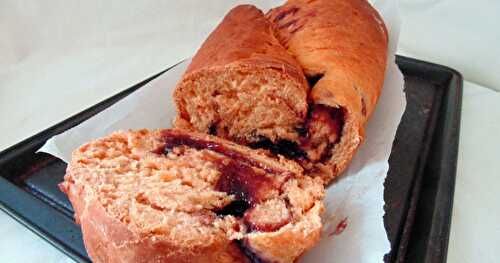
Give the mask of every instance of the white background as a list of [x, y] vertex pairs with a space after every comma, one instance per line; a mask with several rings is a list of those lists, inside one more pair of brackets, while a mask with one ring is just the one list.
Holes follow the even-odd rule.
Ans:
[[[190, 56], [230, 6], [236, 2], [247, 3], [252, 1], [212, 1], [201, 11], [212, 20], [198, 23], [196, 16], [178, 16], [177, 10], [199, 8], [200, 1], [80, 1], [36, 1], [2, 0], [0, 4], [0, 131], [0, 151], [116, 93], [180, 60]], [[500, 243], [500, 196], [496, 193], [500, 186], [500, 138], [500, 95], [496, 90], [500, 90], [500, 15], [500, 1], [465, 1], [407, 0], [401, 2], [402, 27], [399, 53], [450, 66], [462, 72], [465, 78], [459, 158], [448, 262], [497, 262], [500, 255], [498, 248]], [[0, 262], [71, 262], [67, 257], [0, 211]], [[176, 34], [162, 34], [174, 20], [185, 21], [185, 25], [174, 30]]]

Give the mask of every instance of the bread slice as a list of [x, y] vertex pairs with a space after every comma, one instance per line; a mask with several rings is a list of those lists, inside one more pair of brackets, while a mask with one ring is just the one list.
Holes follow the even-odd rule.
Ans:
[[86, 144], [74, 151], [64, 182], [59, 186], [68, 196], [74, 208], [76, 221], [81, 225], [85, 246], [93, 262], [292, 262], [318, 242], [322, 226], [320, 215], [324, 209], [322, 202], [324, 191], [321, 180], [302, 175], [302, 168], [293, 162], [268, 157], [260, 152], [211, 136], [174, 130], [140, 130], [119, 132]]
[[259, 10], [250, 6], [240, 6], [233, 9], [200, 48], [176, 89], [175, 93], [178, 115], [175, 126], [184, 129], [213, 134], [255, 148], [262, 148], [299, 162], [309, 176], [319, 176], [327, 184], [345, 169], [363, 140], [366, 122], [374, 110], [383, 85], [387, 52], [387, 33], [379, 14], [364, 0], [293, 0], [270, 11], [265, 19]]
[[210, 35], [196, 54], [176, 89], [174, 96], [178, 110], [177, 127], [191, 127], [195, 130], [232, 138], [237, 141], [244, 142], [256, 141], [260, 135], [275, 141], [278, 137], [296, 141], [297, 135], [294, 128], [299, 126], [307, 113], [307, 86], [305, 77], [297, 63], [280, 44], [273, 34], [270, 24], [259, 9], [249, 5], [242, 5], [234, 8], [226, 16], [223, 21]]

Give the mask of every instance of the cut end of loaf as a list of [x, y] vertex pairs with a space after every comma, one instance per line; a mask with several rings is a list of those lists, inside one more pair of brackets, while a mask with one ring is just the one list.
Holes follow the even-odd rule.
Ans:
[[[221, 140], [201, 135], [193, 136], [184, 132], [168, 130], [151, 132], [143, 130], [134, 132], [119, 132], [83, 146], [74, 152], [62, 189], [75, 201], [73, 194], [77, 193], [87, 203], [82, 206], [74, 204], [77, 217], [90, 217], [85, 206], [96, 202], [104, 209], [107, 216], [117, 221], [141, 239], [148, 238], [167, 243], [176, 254], [186, 250], [190, 253], [206, 253], [215, 247], [224, 247], [239, 240], [252, 240], [251, 234], [260, 233], [272, 242], [274, 236], [279, 236], [285, 227], [293, 227], [310, 217], [319, 220], [319, 212], [311, 216], [310, 211], [313, 207], [322, 206], [319, 202], [323, 197], [322, 181], [303, 176], [293, 163], [282, 160], [275, 160], [262, 156], [258, 157], [256, 152]], [[306, 241], [307, 246], [292, 249], [288, 262], [292, 261], [312, 245]], [[271, 252], [257, 248], [247, 247], [265, 260], [273, 260]], [[318, 220], [313, 227], [307, 229], [315, 239], [322, 226]], [[116, 240], [106, 240], [106, 242], [119, 242]]]
[[[298, 162], [312, 175], [321, 177], [328, 183], [339, 171], [342, 165], [331, 164], [329, 169], [325, 169], [324, 164], [331, 160], [337, 145], [340, 141], [346, 116], [346, 109], [340, 106], [334, 107], [323, 104], [306, 103], [305, 95], [297, 94], [297, 90], [304, 90], [295, 82], [283, 77], [279, 72], [272, 69], [260, 72], [247, 72], [243, 70], [233, 70], [229, 67], [221, 70], [203, 71], [192, 73], [179, 84], [175, 93], [175, 97], [179, 112], [175, 125], [179, 128], [211, 134], [243, 144], [255, 149], [264, 149]], [[308, 78], [309, 84], [312, 88], [324, 76], [321, 74]]]
[[258, 141], [261, 137], [265, 137], [275, 142], [280, 138], [292, 141], [298, 140], [295, 128], [299, 126], [307, 111], [307, 105], [305, 101], [306, 94], [302, 86], [286, 77], [284, 73], [274, 69], [253, 69], [225, 67], [219, 70], [205, 70], [192, 74], [178, 85], [175, 95], [180, 117], [198, 131], [231, 139], [235, 141], [249, 143]]
[[[301, 116], [293, 112], [287, 103], [276, 99], [275, 95], [277, 91], [285, 90], [283, 94], [288, 94], [284, 84], [281, 89], [269, 87], [271, 81], [253, 81], [243, 78], [233, 84], [228, 83], [216, 85], [217, 77], [203, 78], [198, 77], [196, 82], [188, 80], [181, 83], [177, 90], [181, 94], [185, 94], [177, 102], [181, 110], [175, 125], [180, 128], [211, 134], [243, 144], [255, 149], [264, 149], [298, 162], [309, 172], [313, 175], [322, 177], [328, 183], [339, 171], [340, 165], [332, 164], [330, 170], [324, 169], [322, 165], [330, 161], [342, 135], [346, 114], [346, 109], [342, 107], [334, 107], [322, 104], [306, 104], [306, 114]], [[243, 83], [240, 87], [235, 83]]]

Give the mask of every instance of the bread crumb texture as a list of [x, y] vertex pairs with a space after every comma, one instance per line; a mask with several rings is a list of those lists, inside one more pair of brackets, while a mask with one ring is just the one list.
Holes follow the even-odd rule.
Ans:
[[[68, 195], [74, 206], [76, 219], [82, 226], [85, 244], [92, 259], [96, 262], [144, 262], [154, 260], [162, 262], [247, 262], [249, 253], [257, 255], [260, 260], [272, 262], [292, 262], [318, 241], [321, 228], [320, 215], [323, 209], [322, 200], [324, 192], [321, 180], [304, 176], [300, 173], [270, 173], [261, 168], [244, 163], [241, 169], [250, 169], [250, 177], [239, 177], [238, 170], [223, 175], [224, 168], [230, 163], [239, 162], [223, 154], [207, 149], [195, 149], [184, 145], [164, 150], [164, 131], [133, 131], [116, 132], [109, 136], [86, 144], [74, 151], [62, 188]], [[259, 189], [252, 189], [252, 179], [259, 176], [267, 180], [265, 185], [257, 185]], [[242, 203], [247, 206], [240, 216], [227, 209]], [[256, 151], [239, 146], [250, 159], [253, 154], [265, 158]], [[221, 188], [220, 184], [227, 184], [230, 188]]]

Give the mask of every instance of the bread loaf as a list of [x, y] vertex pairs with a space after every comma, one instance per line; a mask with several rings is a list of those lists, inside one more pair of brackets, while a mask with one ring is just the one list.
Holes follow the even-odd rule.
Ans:
[[387, 52], [387, 33], [379, 14], [365, 0], [296, 0], [271, 10], [266, 17], [253, 6], [241, 6], [233, 8], [197, 52], [174, 93], [178, 114], [175, 125], [179, 128], [213, 134], [255, 148], [262, 148], [296, 161], [303, 167], [308, 175], [322, 178], [327, 184], [346, 168], [363, 139], [366, 123], [374, 109], [383, 85]]
[[116, 132], [106, 137], [88, 143], [74, 151], [64, 182], [59, 186], [68, 196], [74, 208], [76, 221], [81, 225], [85, 247], [92, 261], [98, 263], [125, 262], [293, 262], [319, 241], [322, 226], [320, 216], [323, 209], [322, 199], [324, 194], [321, 180], [303, 176], [301, 167], [287, 160], [270, 158], [257, 151], [206, 135], [169, 130]]

